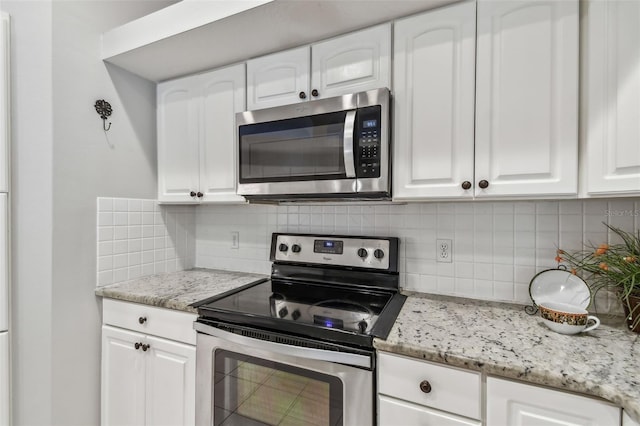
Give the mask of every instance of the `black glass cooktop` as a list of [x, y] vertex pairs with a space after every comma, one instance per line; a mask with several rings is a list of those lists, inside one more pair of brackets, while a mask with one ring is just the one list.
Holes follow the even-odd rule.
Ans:
[[301, 336], [371, 348], [374, 337], [386, 338], [406, 298], [393, 290], [352, 288], [347, 286], [326, 285], [321, 283], [303, 283], [277, 279], [266, 279], [205, 301], [195, 305], [202, 319], [206, 319], [256, 327], [265, 330], [281, 331]]

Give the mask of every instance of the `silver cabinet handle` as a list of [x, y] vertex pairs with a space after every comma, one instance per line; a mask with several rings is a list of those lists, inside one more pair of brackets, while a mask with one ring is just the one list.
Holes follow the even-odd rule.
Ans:
[[348, 111], [345, 118], [343, 141], [343, 152], [346, 177], [351, 178], [356, 177], [355, 168], [353, 148], [354, 136], [354, 131], [356, 112], [355, 110], [351, 111]]

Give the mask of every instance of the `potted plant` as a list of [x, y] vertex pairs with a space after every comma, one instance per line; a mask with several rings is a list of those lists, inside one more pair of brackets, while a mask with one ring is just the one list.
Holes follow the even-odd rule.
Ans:
[[605, 226], [621, 239], [622, 243], [612, 244], [601, 244], [597, 246], [591, 244], [587, 249], [573, 252], [558, 249], [556, 260], [559, 264], [565, 264], [569, 266], [572, 273], [581, 275], [593, 290], [594, 295], [602, 289], [612, 289], [621, 301], [629, 327], [632, 331], [640, 333], [640, 230], [635, 234], [610, 225], [605, 223]]

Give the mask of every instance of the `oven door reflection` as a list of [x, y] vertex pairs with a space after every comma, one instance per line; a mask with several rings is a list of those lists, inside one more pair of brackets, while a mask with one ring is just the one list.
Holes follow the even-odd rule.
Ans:
[[342, 407], [344, 406], [343, 383], [338, 377], [229, 351], [217, 349], [214, 354], [214, 389], [213, 393], [214, 425], [308, 425], [329, 426], [342, 425]]

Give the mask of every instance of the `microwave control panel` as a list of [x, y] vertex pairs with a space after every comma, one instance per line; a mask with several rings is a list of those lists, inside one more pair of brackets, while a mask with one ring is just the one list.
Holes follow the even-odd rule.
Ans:
[[375, 178], [380, 177], [381, 126], [381, 106], [372, 106], [359, 109], [357, 115], [356, 138], [356, 150], [357, 154], [356, 161], [356, 176], [360, 178]]

